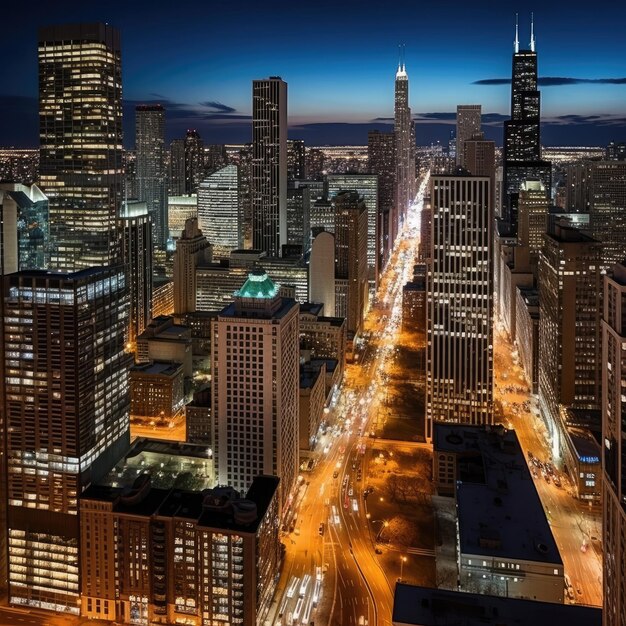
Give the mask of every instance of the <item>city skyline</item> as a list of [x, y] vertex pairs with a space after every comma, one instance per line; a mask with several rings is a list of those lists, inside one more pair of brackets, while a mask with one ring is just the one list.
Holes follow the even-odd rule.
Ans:
[[[501, 123], [508, 115], [510, 56], [513, 50], [515, 12], [520, 10], [520, 45], [528, 46], [530, 11], [514, 5], [496, 11], [483, 1], [464, 7], [460, 2], [421, 11], [402, 2], [395, 8], [404, 18], [396, 24], [382, 7], [355, 5], [347, 1], [337, 7], [323, 2], [294, 11], [278, 1], [267, 17], [254, 15], [250, 2], [238, 2], [206, 15], [190, 4], [162, 9], [148, 29], [142, 24], [145, 14], [140, 3], [117, 13], [102, 2], [85, 7], [69, 1], [60, 8], [37, 7], [39, 24], [105, 20], [121, 31], [124, 72], [125, 146], [132, 147], [134, 132], [131, 108], [139, 104], [162, 104], [166, 109], [166, 140], [182, 136], [187, 128], [198, 128], [206, 143], [238, 143], [251, 140], [250, 81], [278, 74], [290, 84], [290, 137], [303, 137], [308, 144], [341, 143], [366, 144], [369, 128], [389, 129], [394, 103], [389, 93], [398, 59], [398, 44], [406, 44], [406, 67], [414, 87], [409, 104], [415, 113], [418, 145], [445, 139], [454, 126], [454, 112], [461, 91], [463, 101], [483, 104], [486, 137], [502, 143]], [[616, 6], [597, 14], [580, 2], [571, 3], [565, 13], [555, 2], [547, 2], [535, 16], [535, 31], [540, 58], [538, 83], [543, 92], [543, 144], [602, 144], [626, 134], [626, 81], [623, 63], [626, 47], [618, 31], [626, 10]], [[4, 87], [0, 96], [0, 135], [5, 145], [36, 146], [36, 24], [7, 35], [0, 44], [0, 50], [8, 61], [0, 71]], [[8, 20], [25, 19], [24, 8], [8, 8]], [[305, 36], [315, 23], [325, 24], [314, 36]], [[467, 31], [467, 20], [473, 20], [475, 28]], [[261, 38], [261, 32], [275, 36]]]

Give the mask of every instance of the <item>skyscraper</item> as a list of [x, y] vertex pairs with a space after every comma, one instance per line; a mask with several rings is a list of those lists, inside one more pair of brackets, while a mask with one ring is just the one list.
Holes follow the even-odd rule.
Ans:
[[212, 325], [211, 363], [212, 381], [213, 447], [219, 484], [227, 484], [245, 492], [260, 473], [280, 477], [280, 508], [283, 513], [296, 481], [298, 468], [299, 382], [299, 307], [295, 300], [278, 296], [278, 288], [261, 268], [250, 272], [247, 280], [235, 296], [234, 302], [221, 311]]
[[372, 295], [378, 283], [378, 275], [379, 271], [377, 249], [379, 216], [378, 199], [378, 177], [374, 174], [328, 174], [327, 179], [327, 187], [328, 197], [331, 201], [340, 191], [355, 191], [363, 200], [367, 209], [367, 277]]
[[623, 569], [626, 553], [623, 537], [626, 532], [626, 477], [623, 472], [626, 465], [625, 421], [626, 417], [626, 407], [623, 394], [623, 385], [626, 378], [626, 266], [620, 262], [604, 278], [604, 301], [602, 325], [602, 398], [603, 502], [603, 591], [604, 595], [603, 610], [603, 623], [607, 626], [618, 626], [626, 622], [626, 574]]
[[490, 180], [484, 177], [436, 175], [431, 178], [432, 220], [432, 245], [433, 255], [427, 277], [427, 335], [426, 438], [432, 438], [432, 422], [437, 421], [451, 421], [478, 424], [491, 423], [493, 418], [493, 353], [492, 212], [490, 204]]
[[50, 266], [64, 271], [109, 264], [119, 257], [119, 238], [115, 223], [122, 198], [123, 169], [122, 156], [122, 99], [120, 41], [119, 32], [110, 26], [98, 23], [46, 27], [39, 30], [40, 186], [49, 199], [52, 248]]
[[155, 245], [160, 248], [165, 249], [168, 240], [167, 191], [165, 161], [165, 109], [160, 105], [142, 105], [136, 107], [136, 165], [138, 192], [138, 199], [146, 203], [148, 212], [153, 224], [153, 233]]
[[287, 139], [287, 177], [289, 181], [306, 179], [305, 154], [305, 145], [304, 140], [296, 139], [293, 140]]
[[362, 331], [363, 320], [368, 301], [368, 280], [367, 247], [368, 235], [367, 220], [368, 212], [363, 198], [355, 191], [342, 191], [333, 198], [334, 209], [335, 259], [335, 315], [346, 318], [347, 331], [350, 338]]
[[191, 194], [196, 193], [199, 184], [202, 179], [204, 168], [204, 144], [197, 130], [191, 129], [187, 131], [184, 141], [185, 187], [184, 194]]
[[5, 277], [4, 360], [5, 364], [6, 414], [9, 512], [8, 519], [10, 600], [14, 603], [73, 613], [79, 611], [79, 537], [78, 500], [85, 487], [108, 471], [129, 446], [129, 418], [128, 371], [133, 358], [125, 352], [124, 341], [128, 323], [128, 295], [125, 270], [121, 265], [68, 274], [40, 271], [24, 271]]
[[185, 194], [185, 143], [183, 139], [176, 139], [171, 142], [170, 148], [169, 169], [169, 195], [177, 196], [181, 196]]
[[216, 258], [228, 258], [231, 251], [243, 247], [243, 239], [241, 235], [241, 227], [242, 219], [239, 192], [239, 169], [237, 165], [229, 164], [209, 174], [200, 184], [198, 190], [198, 225], [203, 234], [213, 246], [213, 253]]
[[456, 124], [456, 165], [465, 168], [465, 142], [481, 132], [481, 105], [457, 105]]
[[495, 150], [495, 142], [484, 140], [481, 132], [464, 141], [462, 167], [475, 176], [484, 176], [489, 177], [490, 181], [491, 195], [491, 206], [495, 208], [496, 173]]
[[251, 197], [252, 201], [252, 240], [253, 248], [267, 252], [271, 256], [281, 256], [281, 246], [287, 243], [287, 84], [279, 77], [271, 77], [267, 79], [253, 81], [253, 124]]
[[502, 215], [515, 232], [517, 222], [516, 205], [516, 196], [523, 181], [528, 178], [539, 178], [549, 192], [551, 188], [551, 163], [541, 160], [540, 127], [540, 93], [538, 89], [537, 56], [535, 49], [534, 25], [531, 19], [531, 30], [529, 50], [520, 50], [517, 22], [512, 63], [511, 104], [511, 119], [504, 123], [504, 186]]
[[394, 123], [396, 166], [396, 197], [397, 213], [392, 224], [392, 240], [394, 241], [400, 226], [404, 219], [412, 200], [411, 193], [414, 186], [415, 172], [415, 148], [411, 144], [411, 111], [409, 105], [409, 82], [404, 61], [400, 61], [398, 67], [395, 80], [395, 112]]
[[378, 235], [376, 247], [379, 260], [378, 267], [383, 268], [389, 256], [392, 245], [391, 237], [390, 224], [393, 219], [395, 207], [395, 178], [396, 174], [395, 153], [395, 139], [393, 133], [385, 133], [374, 130], [368, 132], [368, 166], [370, 173], [378, 175]]
[[212, 262], [212, 247], [198, 226], [198, 218], [190, 218], [185, 222], [185, 227], [176, 243], [176, 249], [174, 257], [174, 269], [173, 273], [174, 291], [174, 314], [178, 315], [196, 312], [196, 269], [199, 264]]

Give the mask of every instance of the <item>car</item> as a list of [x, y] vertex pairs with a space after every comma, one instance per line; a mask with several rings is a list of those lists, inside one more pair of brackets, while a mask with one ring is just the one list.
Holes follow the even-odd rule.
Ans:
[[351, 486], [348, 492], [348, 494], [350, 497], [353, 496], [353, 489]]
[[339, 472], [335, 471], [333, 473], [333, 479], [336, 479], [338, 477], [338, 473]]
[[324, 535], [325, 524], [323, 522], [321, 523], [320, 524], [318, 530], [319, 535], [322, 536]]
[[383, 552], [380, 548], [376, 548], [374, 553], [379, 555], [383, 553]]

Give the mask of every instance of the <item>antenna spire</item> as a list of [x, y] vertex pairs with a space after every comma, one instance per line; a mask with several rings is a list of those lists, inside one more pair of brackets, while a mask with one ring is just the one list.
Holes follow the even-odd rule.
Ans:
[[534, 26], [534, 13], [531, 12], [531, 31], [530, 46], [530, 50], [535, 53], [535, 47]]
[[514, 47], [514, 51], [515, 53], [519, 53], [519, 42], [518, 21], [518, 13], [516, 13], [515, 24], [515, 34]]

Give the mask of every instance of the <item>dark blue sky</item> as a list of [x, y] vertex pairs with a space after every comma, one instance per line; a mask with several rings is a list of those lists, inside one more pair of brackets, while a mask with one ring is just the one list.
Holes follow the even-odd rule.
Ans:
[[251, 79], [280, 74], [289, 84], [290, 134], [314, 143], [366, 143], [367, 128], [384, 127], [393, 111], [393, 86], [398, 43], [406, 43], [406, 62], [411, 84], [410, 103], [418, 121], [417, 135], [420, 145], [447, 137], [457, 103], [481, 103], [486, 114], [488, 136], [501, 141], [501, 122], [509, 113], [509, 85], [475, 83], [509, 77], [515, 12], [519, 11], [522, 46], [529, 41], [529, 11], [534, 10], [540, 76], [546, 78], [542, 87], [543, 141], [546, 145], [604, 144], [611, 139], [626, 141], [626, 3], [559, 2], [548, 0], [538, 3], [447, 0], [439, 2], [291, 1], [166, 2], [140, 0], [16, 2], [3, 10], [3, 32], [0, 41], [0, 145], [37, 145], [37, 27], [46, 24], [94, 20], [107, 21], [122, 31], [124, 96], [126, 100], [125, 144], [133, 145], [133, 104], [157, 100], [168, 108], [168, 138], [182, 135], [187, 127], [197, 127], [206, 142], [241, 142], [250, 140]]

